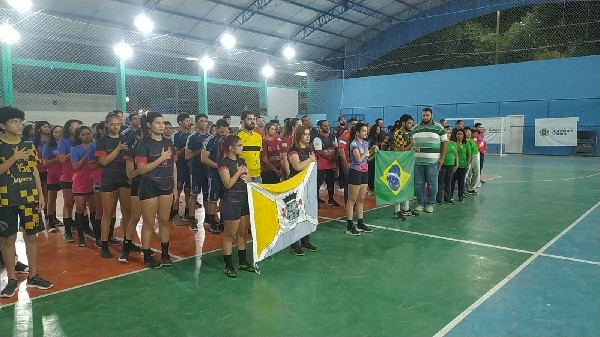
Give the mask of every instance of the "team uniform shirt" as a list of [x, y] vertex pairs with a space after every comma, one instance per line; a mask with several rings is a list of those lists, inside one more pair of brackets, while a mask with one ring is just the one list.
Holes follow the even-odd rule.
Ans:
[[243, 147], [243, 151], [240, 157], [246, 162], [248, 169], [248, 173], [251, 178], [259, 177], [261, 172], [260, 155], [262, 148], [262, 137], [259, 133], [255, 132], [251, 132], [249, 133], [244, 130], [240, 130], [236, 135], [240, 137]]
[[369, 146], [369, 142], [366, 140], [362, 141], [362, 142], [356, 139], [351, 142], [349, 147], [351, 160], [350, 168], [357, 171], [362, 172], [368, 172], [368, 155], [362, 161], [358, 162], [354, 155], [354, 149], [358, 149], [360, 155], [362, 156], [367, 150]]
[[470, 147], [467, 143], [463, 143], [459, 145], [457, 145], [458, 156], [459, 160], [459, 168], [466, 168], [466, 167], [468, 163], [468, 156], [471, 152], [470, 151]]
[[[337, 137], [330, 132], [324, 134], [320, 133], [314, 138], [313, 144], [315, 151], [322, 151], [329, 156], [333, 156], [338, 145]], [[317, 170], [325, 170], [334, 169], [337, 167], [336, 160], [332, 161], [322, 156], [317, 153]]]
[[[72, 181], [72, 189], [73, 193], [88, 193], [93, 191], [92, 169], [88, 160], [84, 165], [78, 170], [74, 169]], [[84, 157], [88, 156], [89, 144], [81, 144], [71, 148], [71, 164], [75, 163], [79, 161]]]
[[341, 135], [345, 130], [345, 127], [339, 125], [334, 128], [334, 134], [337, 139], [340, 139]]
[[468, 142], [469, 146], [470, 146], [471, 154], [474, 155], [478, 154], [479, 153], [478, 148], [478, 146], [475, 140], [474, 139], [470, 139]]
[[481, 153], [485, 152], [487, 149], [487, 143], [484, 138], [484, 135], [480, 133], [478, 133], [475, 139], [476, 142], [478, 147], [478, 151]]
[[[47, 143], [47, 141], [41, 140], [40, 141], [40, 142], [36, 147], [38, 158], [43, 158], [43, 149], [44, 147]], [[47, 172], [47, 168], [40, 160], [40, 162], [37, 167], [38, 171], [38, 172], [42, 173], [43, 172]]]
[[265, 133], [264, 129], [262, 132], [259, 128], [255, 128], [254, 131], [255, 132], [261, 135], [262, 139], [263, 138], [265, 137]]
[[394, 132], [390, 132], [389, 139], [389, 149], [392, 151], [400, 151], [401, 148], [409, 145], [410, 144], [410, 140], [411, 134], [409, 130], [409, 132], [405, 132], [400, 128]]
[[[133, 162], [135, 171], [137, 169], [137, 165], [135, 161], [137, 151], [136, 151], [138, 144], [134, 144], [134, 146], [129, 147], [128, 152], [127, 150], [124, 159], [127, 161]], [[138, 175], [132, 179], [132, 181], [131, 185], [138, 185], [141, 181], [141, 175]]]
[[[295, 145], [293, 145], [288, 149], [288, 153], [287, 154], [288, 158], [295, 154], [299, 155], [299, 160], [300, 162], [304, 161], [308, 159], [311, 152], [309, 148], [300, 148]], [[296, 171], [290, 163], [290, 178], [294, 176], [300, 172]]]
[[338, 146], [345, 154], [347, 163], [351, 163], [351, 159], [350, 156], [348, 143], [349, 141], [350, 132], [349, 130], [345, 130], [341, 135], [339, 138], [339, 142]]
[[[60, 163], [57, 162], [47, 167], [47, 184], [55, 184], [60, 183], [60, 179], [62, 170]], [[56, 159], [58, 152], [58, 146], [53, 146], [46, 144], [43, 149], [42, 154], [42, 159], [51, 160]]]
[[[120, 152], [115, 158], [115, 159], [102, 168], [102, 172], [101, 176], [102, 184], [111, 184], [127, 182], [125, 159], [124, 160], [125, 151], [120, 151]], [[127, 142], [122, 136], [115, 138], [104, 136], [98, 140], [96, 144], [95, 155], [98, 158], [107, 156], [115, 150], [119, 143]]]
[[127, 141], [127, 144], [131, 146], [135, 142], [136, 138], [135, 134], [136, 134], [137, 129], [134, 130], [131, 126], [127, 127], [120, 132], [121, 136]]
[[[203, 149], [204, 142], [212, 135], [205, 133], [207, 134], [195, 133], [188, 137], [186, 144], [184, 144], [185, 149], [194, 152]], [[201, 154], [191, 159], [188, 164], [191, 169], [192, 174], [205, 174], [207, 169], [206, 165], [202, 164], [201, 159]], [[178, 163], [181, 161], [179, 159]]]
[[[61, 173], [60, 182], [72, 182], [73, 170], [72, 164], [71, 164], [70, 160], [66, 160], [65, 162], [61, 164]], [[70, 155], [72, 146], [74, 145], [69, 138], [61, 138], [58, 144], [58, 155]]]
[[453, 141], [449, 141], [447, 144], [447, 150], [446, 155], [444, 159], [443, 165], [447, 165], [454, 166], [456, 165], [455, 154], [456, 149], [457, 151], [457, 143]]
[[[210, 135], [203, 144], [203, 151], [209, 152], [209, 159], [218, 164], [218, 160], [219, 150], [222, 144], [225, 137], [217, 137], [213, 135]], [[218, 175], [218, 168], [207, 167], [208, 172]]]
[[290, 135], [283, 138], [282, 139], [280, 155], [285, 155], [286, 157], [289, 149], [293, 144], [293, 137], [294, 136]]
[[[95, 155], [96, 147], [97, 144], [95, 140], [94, 142], [90, 143], [88, 147], [88, 163], [93, 164], [97, 163], [97, 159]], [[101, 184], [101, 180], [102, 168], [100, 167], [96, 167], [98, 168], [92, 169], [91, 177], [93, 180], [95, 184], [99, 185]]]
[[[187, 144], [188, 140], [193, 133], [178, 132], [173, 135], [173, 141], [176, 151], [187, 148]], [[178, 160], [176, 163], [178, 169], [184, 169], [190, 167], [189, 161], [185, 159], [185, 155], [181, 155], [183, 156], [178, 156]]]
[[[34, 169], [38, 166], [39, 160], [35, 146], [32, 144], [28, 146], [28, 158], [24, 160], [19, 160], [14, 164], [5, 172], [0, 175], [0, 207], [18, 207], [23, 205], [37, 203], [39, 199], [34, 174]], [[17, 142], [10, 143], [0, 140], [0, 163], [3, 163], [13, 156], [15, 147], [22, 149], [26, 147], [25, 141], [22, 139]]]
[[[230, 189], [225, 189], [225, 198], [229, 201], [236, 201], [240, 202], [247, 198], [247, 182], [240, 177]], [[224, 157], [218, 161], [219, 171], [223, 170], [227, 170], [230, 178], [237, 172], [237, 167], [247, 166], [246, 165], [245, 161], [241, 158], [234, 160], [228, 157]]]
[[172, 141], [167, 138], [163, 138], [159, 141], [149, 138], [144, 138], [138, 145], [135, 154], [135, 163], [140, 164], [145, 164], [152, 163], [160, 157], [163, 149], [170, 149], [173, 154], [171, 158], [166, 160], [161, 163], [154, 169], [141, 176], [141, 184], [149, 183], [153, 183], [158, 189], [164, 191], [174, 189], [173, 170], [177, 157], [175, 154], [175, 149]]
[[[281, 170], [281, 149], [282, 139], [276, 137], [271, 140], [264, 138], [260, 158], [266, 157], [271, 164], [278, 170]], [[261, 172], [267, 172], [271, 170], [264, 164], [261, 159]]]
[[448, 142], [448, 138], [444, 129], [441, 125], [434, 123], [425, 125], [421, 124], [415, 126], [412, 132], [414, 141], [414, 146], [420, 150], [415, 153], [415, 164], [420, 165], [429, 165], [437, 163], [440, 157], [442, 143]]

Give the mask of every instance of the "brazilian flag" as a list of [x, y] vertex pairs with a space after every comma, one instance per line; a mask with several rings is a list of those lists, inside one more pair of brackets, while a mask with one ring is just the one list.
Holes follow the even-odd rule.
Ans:
[[412, 199], [414, 195], [414, 171], [415, 155], [414, 151], [404, 151], [400, 152], [392, 151], [378, 151], [375, 157], [376, 162], [375, 167], [375, 185], [376, 201], [377, 205], [388, 204], [394, 204], [398, 202]]

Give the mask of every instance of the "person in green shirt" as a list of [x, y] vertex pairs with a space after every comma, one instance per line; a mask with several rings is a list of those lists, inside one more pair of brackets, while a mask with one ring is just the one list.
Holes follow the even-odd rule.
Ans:
[[471, 161], [467, 168], [467, 174], [465, 186], [467, 193], [472, 195], [476, 195], [475, 187], [479, 179], [480, 172], [479, 165], [479, 152], [477, 144], [475, 138], [477, 133], [476, 129], [465, 128], [465, 135], [469, 145], [471, 149]]
[[[451, 200], [451, 183], [454, 172], [458, 169], [458, 159], [457, 146], [456, 142], [451, 140], [447, 145], [447, 151], [438, 176], [438, 192], [436, 198], [437, 204], [442, 204], [442, 201], [449, 203], [453, 203]], [[446, 125], [445, 129], [447, 136], [451, 139], [452, 128]]]
[[466, 171], [467, 167], [471, 160], [471, 149], [469, 145], [466, 141], [465, 131], [458, 129], [454, 133], [451, 137], [451, 141], [455, 141], [457, 150], [458, 160], [458, 167], [452, 178], [451, 185], [451, 195], [454, 196], [454, 189], [457, 182], [459, 190], [458, 193], [459, 202], [463, 202], [465, 193], [465, 179]]

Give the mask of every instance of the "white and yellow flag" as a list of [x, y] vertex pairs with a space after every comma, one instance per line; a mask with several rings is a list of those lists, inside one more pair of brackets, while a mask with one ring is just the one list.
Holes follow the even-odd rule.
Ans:
[[295, 176], [283, 182], [276, 184], [263, 184], [249, 183], [248, 196], [252, 235], [254, 240], [253, 247], [254, 264], [288, 247], [294, 242], [311, 233], [316, 231], [318, 223], [318, 209], [316, 175], [317, 171], [315, 163], [311, 163], [311, 165]]

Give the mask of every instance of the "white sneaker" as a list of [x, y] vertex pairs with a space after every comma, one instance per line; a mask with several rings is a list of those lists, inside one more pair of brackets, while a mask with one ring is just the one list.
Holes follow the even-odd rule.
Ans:
[[422, 205], [418, 205], [415, 209], [415, 211], [422, 212], [424, 210], [424, 206]]
[[433, 205], [427, 205], [425, 208], [425, 212], [430, 213], [434, 212], [433, 211]]

